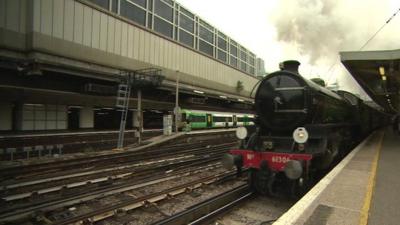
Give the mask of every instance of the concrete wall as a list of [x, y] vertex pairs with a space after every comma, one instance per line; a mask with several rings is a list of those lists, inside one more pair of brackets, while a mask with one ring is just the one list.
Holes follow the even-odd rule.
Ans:
[[0, 103], [0, 129], [1, 131], [10, 130], [12, 129], [12, 111], [13, 105], [10, 103]]
[[7, 46], [7, 48], [16, 49], [22, 50], [26, 48], [26, 35], [27, 31], [31, 26], [27, 22], [32, 21], [27, 19], [31, 13], [28, 12], [29, 4], [28, 0], [0, 0], [0, 46]]
[[[84, 4], [80, 1], [74, 0], [0, 0], [0, 28], [3, 35], [14, 37], [20, 36], [28, 39], [26, 48], [32, 48], [37, 51], [43, 52], [113, 67], [133, 70], [154, 67], [161, 68], [167, 79], [174, 80], [176, 75], [175, 71], [179, 70], [181, 74], [180, 78], [181, 82], [190, 85], [224, 91], [233, 94], [237, 94], [236, 89], [237, 81], [242, 81], [245, 89], [240, 94], [247, 97], [249, 92], [257, 81], [257, 79], [195, 51], [184, 47], [172, 41], [159, 36], [139, 26], [134, 26], [133, 23], [117, 16], [113, 16]], [[7, 46], [11, 43], [0, 40], [0, 45]]]
[[67, 109], [65, 105], [55, 105], [33, 104], [23, 104], [18, 107], [18, 112], [16, 113], [17, 119], [17, 130], [60, 130], [67, 129]]
[[93, 107], [84, 107], [80, 109], [79, 128], [93, 128], [94, 126], [94, 114]]

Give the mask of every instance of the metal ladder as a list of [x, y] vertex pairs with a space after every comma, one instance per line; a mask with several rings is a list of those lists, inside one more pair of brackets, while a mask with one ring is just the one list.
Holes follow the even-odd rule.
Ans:
[[121, 111], [121, 117], [119, 134], [118, 139], [117, 148], [123, 148], [124, 142], [124, 136], [128, 111], [129, 104], [129, 100], [131, 89], [131, 85], [129, 84], [130, 80], [128, 76], [126, 83], [127, 84], [120, 84], [118, 85], [117, 98], [116, 107], [120, 109]]

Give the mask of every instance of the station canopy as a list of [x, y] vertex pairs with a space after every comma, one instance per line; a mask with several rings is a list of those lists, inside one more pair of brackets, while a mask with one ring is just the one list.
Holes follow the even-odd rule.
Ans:
[[398, 113], [400, 109], [400, 53], [400, 49], [397, 50], [371, 51], [364, 51], [342, 52], [340, 54], [342, 63], [358, 83], [370, 97], [373, 100], [379, 105], [384, 108], [387, 113]]

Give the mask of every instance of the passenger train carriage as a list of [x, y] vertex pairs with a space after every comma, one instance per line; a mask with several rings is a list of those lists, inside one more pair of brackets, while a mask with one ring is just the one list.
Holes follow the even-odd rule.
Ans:
[[253, 118], [254, 120], [254, 115], [251, 114], [233, 113], [216, 112], [208, 111], [192, 110], [184, 109], [182, 111], [180, 128], [182, 129], [188, 125], [191, 129], [195, 129], [218, 128], [223, 128], [245, 126], [254, 125]]

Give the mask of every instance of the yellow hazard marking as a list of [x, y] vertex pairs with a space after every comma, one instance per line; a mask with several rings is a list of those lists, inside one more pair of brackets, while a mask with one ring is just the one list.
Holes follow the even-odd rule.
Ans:
[[368, 181], [368, 184], [363, 206], [361, 212], [360, 220], [359, 224], [362, 225], [367, 225], [368, 223], [369, 212], [373, 193], [376, 180], [376, 175], [377, 167], [383, 140], [384, 135], [384, 131], [383, 130], [378, 146], [378, 148], [375, 154], [374, 159], [372, 163], [371, 170], [371, 174]]

